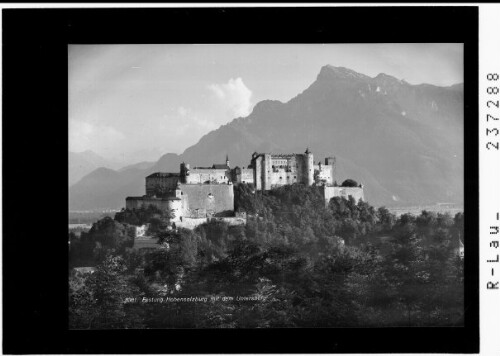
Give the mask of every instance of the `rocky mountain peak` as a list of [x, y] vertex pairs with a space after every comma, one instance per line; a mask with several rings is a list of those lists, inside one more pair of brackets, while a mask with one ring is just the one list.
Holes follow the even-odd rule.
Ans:
[[273, 111], [282, 105], [284, 104], [281, 101], [277, 100], [265, 100], [258, 102], [254, 107], [252, 112], [253, 116], [261, 113]]
[[404, 80], [400, 80], [393, 76], [385, 74], [386, 73], [381, 73], [374, 77], [374, 80], [379, 83], [395, 84], [399, 84], [406, 83]]
[[363, 74], [357, 72], [348, 68], [342, 67], [337, 67], [330, 65], [326, 65], [321, 68], [320, 72], [317, 77], [317, 80], [321, 80], [344, 79], [369, 79], [369, 77]]

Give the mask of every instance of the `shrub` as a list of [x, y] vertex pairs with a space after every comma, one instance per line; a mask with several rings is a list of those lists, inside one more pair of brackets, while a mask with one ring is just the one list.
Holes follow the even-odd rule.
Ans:
[[351, 179], [346, 179], [342, 184], [341, 186], [344, 187], [358, 187], [358, 183], [355, 181]]

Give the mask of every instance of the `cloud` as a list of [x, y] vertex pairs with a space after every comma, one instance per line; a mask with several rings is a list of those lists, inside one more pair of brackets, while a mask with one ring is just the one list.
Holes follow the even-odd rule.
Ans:
[[183, 117], [187, 116], [190, 111], [190, 110], [185, 108], [181, 106], [177, 109], [178, 116], [179, 114], [182, 118]]
[[231, 118], [238, 117], [244, 117], [250, 114], [252, 106], [251, 102], [252, 92], [244, 83], [241, 77], [235, 79], [231, 78], [226, 84], [212, 84], [207, 87], [209, 89], [218, 103], [217, 104], [222, 106], [227, 114], [230, 114]]
[[170, 109], [170, 112], [166, 113], [155, 119], [150, 120], [146, 130], [148, 133], [148, 141], [157, 143], [163, 152], [181, 153], [186, 148], [196, 143], [202, 136], [211, 131], [218, 128], [220, 125], [213, 116], [205, 112], [200, 112], [191, 108], [183, 106]]
[[110, 151], [115, 151], [118, 145], [125, 139], [125, 135], [116, 129], [110, 126], [91, 123], [87, 121], [71, 120], [69, 124], [69, 149], [76, 152], [83, 151], [88, 149], [99, 152]]
[[[186, 130], [191, 129], [199, 128], [210, 131], [217, 128], [219, 125], [218, 123], [208, 117], [201, 114], [191, 109], [181, 106], [177, 108], [177, 115], [173, 117], [165, 116], [169, 122], [176, 122], [178, 123], [173, 131], [177, 134], [184, 133]], [[161, 128], [166, 128], [163, 124]], [[175, 132], [175, 128], [179, 131]]]

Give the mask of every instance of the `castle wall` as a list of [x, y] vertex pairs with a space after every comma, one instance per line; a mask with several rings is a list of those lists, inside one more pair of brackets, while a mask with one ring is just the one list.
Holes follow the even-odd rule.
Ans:
[[170, 210], [173, 216], [171, 220], [169, 221], [174, 222], [180, 221], [184, 214], [183, 213], [183, 203], [182, 199], [176, 198], [172, 199], [169, 199], [167, 203], [167, 209]]
[[231, 180], [229, 173], [226, 169], [194, 168], [189, 170], [189, 174], [185, 178], [185, 184], [204, 184], [208, 183], [217, 184], [227, 184]]
[[253, 161], [254, 167], [253, 171], [254, 175], [254, 183], [257, 190], [262, 190], [263, 186], [262, 171], [262, 156], [258, 156], [260, 157], [255, 158], [254, 163]]
[[267, 190], [271, 189], [272, 173], [272, 164], [271, 155], [269, 154], [264, 154], [264, 158], [262, 163], [263, 169], [263, 190]]
[[139, 209], [143, 207], [147, 208], [148, 206], [152, 205], [163, 211], [168, 211], [173, 206], [170, 202], [171, 199], [154, 198], [152, 197], [145, 196], [143, 197], [126, 197], [126, 209]]
[[298, 176], [296, 172], [289, 172], [284, 169], [278, 169], [272, 173], [271, 178], [271, 186], [272, 188], [281, 186], [286, 185], [290, 185], [298, 182]]
[[271, 174], [270, 179], [272, 188], [281, 186], [288, 185], [299, 182], [299, 177], [297, 171], [297, 161], [296, 156], [292, 154], [293, 155], [271, 155]]
[[217, 217], [210, 220], [214, 221], [218, 221], [223, 222], [229, 225], [230, 226], [238, 226], [245, 225], [246, 223], [246, 218], [240, 217]]
[[[254, 158], [253, 162], [254, 166], [254, 181], [257, 190], [268, 190], [276, 187], [298, 183], [309, 185], [314, 184], [314, 165], [312, 152], [305, 154], [262, 154]], [[333, 170], [330, 166], [328, 171], [325, 169], [324, 175], [330, 185], [331, 183]]]
[[182, 221], [176, 222], [175, 225], [176, 228], [183, 228], [192, 230], [194, 229], [198, 226], [208, 222], [208, 220], [205, 216], [204, 218], [183, 218]]
[[241, 168], [240, 170], [240, 174], [238, 175], [236, 180], [237, 180], [238, 183], [245, 183], [247, 184], [254, 183], [254, 170], [251, 168]]
[[176, 228], [183, 228], [192, 230], [201, 225], [209, 222], [210, 221], [218, 221], [223, 222], [231, 226], [240, 226], [246, 224], [246, 218], [240, 217], [218, 217], [214, 218], [183, 218], [182, 221], [176, 222], [175, 225]]
[[333, 166], [331, 165], [314, 165], [314, 170], [320, 171], [319, 172], [318, 178], [321, 182], [322, 181], [324, 180], [326, 184], [330, 185], [333, 184]]
[[156, 189], [159, 188], [166, 190], [170, 190], [175, 189], [176, 185], [180, 178], [179, 174], [170, 174], [156, 173], [152, 175], [147, 177], [146, 178], [146, 195], [150, 196], [154, 195]]
[[181, 184], [180, 186], [184, 196], [187, 196], [188, 205], [188, 209], [185, 209], [185, 216], [196, 216], [196, 209], [203, 211], [210, 215], [225, 212], [234, 212], [234, 196], [233, 185], [227, 184]]
[[142, 205], [142, 203], [143, 197], [127, 197], [126, 200], [126, 209], [132, 210], [133, 209], [139, 209]]
[[297, 155], [296, 159], [297, 167], [297, 182], [303, 184], [307, 184], [307, 176], [308, 172], [307, 161], [304, 156], [305, 155]]
[[307, 153], [303, 156], [306, 161], [306, 165], [305, 163], [306, 168], [305, 175], [305, 184], [309, 186], [313, 184], [314, 182], [314, 167], [313, 154], [311, 153]]
[[325, 200], [327, 206], [331, 198], [336, 197], [342, 197], [346, 199], [351, 196], [356, 199], [357, 203], [360, 199], [364, 199], [364, 192], [363, 188], [357, 187], [334, 187], [322, 186], [323, 193]]

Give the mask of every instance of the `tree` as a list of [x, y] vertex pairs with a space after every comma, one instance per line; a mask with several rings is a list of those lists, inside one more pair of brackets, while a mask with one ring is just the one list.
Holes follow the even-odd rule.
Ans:
[[358, 183], [354, 180], [350, 179], [346, 179], [341, 185], [343, 187], [358, 187]]
[[318, 184], [320, 183], [319, 172], [320, 174], [319, 170], [315, 169], [314, 172], [313, 176], [314, 180], [315, 183]]
[[95, 272], [86, 276], [83, 282], [74, 279], [70, 281], [69, 309], [70, 311], [70, 328], [75, 329], [108, 329], [140, 327], [142, 324], [135, 314], [127, 314], [124, 305], [124, 299], [134, 294], [124, 277], [123, 273], [126, 267], [122, 258], [117, 256], [108, 255], [102, 263], [96, 267]]
[[134, 238], [128, 226], [120, 223], [114, 220], [110, 217], [106, 217], [94, 223], [88, 234], [91, 239], [101, 244], [103, 248], [114, 249], [118, 251], [125, 251], [125, 248], [129, 247], [133, 247]]
[[[319, 187], [292, 185], [256, 194], [250, 185], [235, 185], [235, 201], [240, 209], [250, 212], [246, 225], [235, 227], [215, 221], [200, 226], [193, 230], [165, 229], [166, 213], [150, 206], [123, 213], [119, 219], [98, 221], [89, 233], [82, 233], [81, 238], [71, 235], [70, 253], [80, 259], [95, 252], [94, 261], [101, 260], [95, 273], [79, 280], [72, 276], [70, 282], [70, 319], [72, 328], [100, 328], [131, 327], [125, 320], [155, 328], [176, 327], [302, 327], [460, 325], [463, 314], [463, 260], [455, 256], [453, 241], [463, 234], [463, 214], [457, 214], [453, 220], [449, 215], [424, 212], [418, 216], [404, 214], [397, 218], [384, 207], [376, 209], [365, 202], [335, 196], [326, 208]], [[254, 297], [259, 302], [168, 303], [133, 306], [118, 303], [123, 296], [164, 296], [164, 292], [172, 296], [204, 296], [208, 295]], [[134, 216], [141, 224], [149, 221], [161, 246], [153, 251], [133, 251], [126, 244], [130, 227], [124, 222]]]
[[119, 222], [120, 223], [125, 223], [136, 226], [140, 226], [141, 222], [135, 212], [135, 209], [121, 209], [123, 210], [115, 214], [115, 221]]
[[389, 211], [386, 207], [381, 207], [377, 210], [376, 214], [378, 219], [379, 225], [381, 232], [387, 232], [391, 231], [395, 224], [396, 220], [396, 216]]

